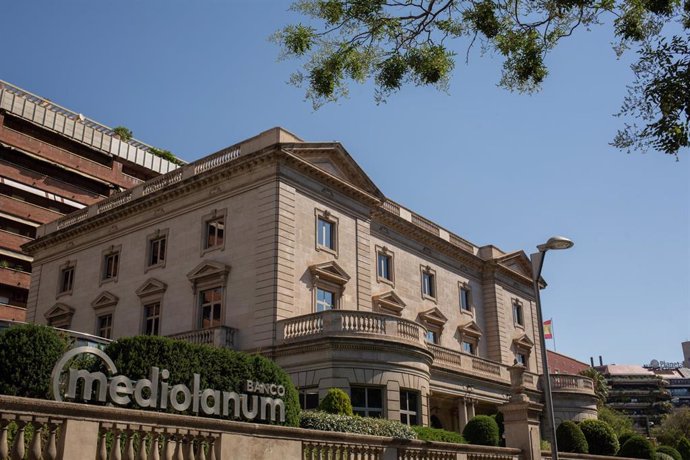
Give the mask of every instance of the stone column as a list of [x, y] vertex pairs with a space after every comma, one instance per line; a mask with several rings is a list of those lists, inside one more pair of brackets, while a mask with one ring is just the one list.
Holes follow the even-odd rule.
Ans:
[[469, 419], [468, 418], [466, 403], [466, 401], [464, 398], [460, 398], [458, 402], [458, 414], [459, 426], [459, 430], [461, 434]]
[[475, 417], [475, 402], [477, 402], [473, 399], [469, 399], [468, 402], [469, 403], [468, 408], [468, 420], [470, 420]]
[[524, 460], [541, 460], [541, 451], [540, 416], [543, 405], [531, 402], [525, 392], [523, 376], [525, 370], [524, 366], [517, 364], [509, 368], [511, 376], [511, 397], [508, 403], [498, 407], [504, 418], [504, 432], [506, 447], [517, 448], [522, 450]]
[[98, 448], [99, 438], [99, 423], [97, 422], [72, 419], [66, 419], [61, 428], [61, 434], [58, 447], [57, 458], [75, 460], [93, 460], [96, 456]]

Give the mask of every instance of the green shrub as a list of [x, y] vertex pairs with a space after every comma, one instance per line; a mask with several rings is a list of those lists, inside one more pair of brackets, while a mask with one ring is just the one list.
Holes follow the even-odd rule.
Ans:
[[666, 454], [673, 458], [673, 460], [683, 460], [682, 456], [679, 451], [674, 448], [670, 446], [665, 445], [656, 448], [656, 452]]
[[39, 398], [50, 398], [50, 383], [51, 371], [58, 360], [68, 347], [68, 340], [50, 327], [31, 324], [12, 326], [0, 333], [0, 393], [16, 396]]
[[622, 446], [618, 455], [622, 457], [637, 458], [641, 459], [654, 460], [655, 458], [655, 453], [652, 445], [650, 441], [640, 435], [633, 435]]
[[681, 455], [683, 460], [690, 460], [690, 442], [686, 437], [682, 437], [676, 444], [676, 448]]
[[637, 433], [630, 431], [629, 431], [619, 435], [618, 439], [619, 441], [619, 445], [622, 446], [630, 437], [638, 435], [637, 434]]
[[621, 412], [605, 407], [600, 407], [598, 410], [598, 419], [610, 425], [620, 440], [620, 436], [625, 433], [633, 432], [633, 420], [628, 416]]
[[620, 446], [616, 435], [612, 428], [606, 423], [602, 421], [593, 419], [589, 419], [581, 422], [579, 426], [586, 438], [588, 445], [590, 454], [599, 455], [615, 455], [619, 449]]
[[422, 426], [412, 426], [411, 428], [415, 431], [418, 439], [429, 441], [446, 442], [450, 443], [465, 444], [467, 443], [460, 433], [434, 428]]
[[119, 137], [122, 141], [127, 142], [131, 140], [133, 136], [133, 134], [131, 130], [123, 126], [118, 126], [114, 128], [113, 129], [113, 133]]
[[391, 420], [365, 417], [334, 414], [318, 411], [303, 411], [300, 415], [300, 427], [308, 429], [312, 429], [324, 431], [343, 432], [378, 436], [391, 437], [401, 439], [416, 439], [417, 435], [412, 428], [397, 421]]
[[286, 419], [284, 425], [297, 426], [299, 422], [299, 404], [297, 391], [286, 373], [272, 361], [264, 357], [210, 346], [192, 344], [188, 342], [155, 336], [138, 336], [120, 339], [107, 345], [105, 351], [112, 359], [120, 373], [134, 379], [148, 378], [151, 367], [155, 366], [170, 371], [168, 382], [186, 385], [191, 388], [193, 384], [193, 374], [200, 374], [201, 388], [209, 388], [227, 391], [243, 392], [247, 380], [284, 385], [286, 392], [282, 398], [285, 404]]
[[551, 445], [549, 441], [544, 439], [541, 439], [540, 442], [540, 449], [543, 451], [550, 451], [551, 449]]
[[322, 411], [333, 414], [353, 416], [353, 411], [349, 395], [342, 390], [337, 388], [331, 388], [319, 405], [319, 410]]
[[505, 447], [504, 433], [505, 428], [504, 425], [504, 418], [503, 413], [499, 411], [495, 414], [493, 416], [498, 426], [499, 430], [499, 445], [503, 447]]
[[567, 419], [559, 425], [556, 431], [558, 450], [563, 452], [582, 453], [588, 453], [588, 443], [582, 431], [576, 423]]
[[484, 415], [479, 415], [470, 420], [465, 427], [463, 431], [463, 437], [471, 444], [480, 445], [495, 446], [499, 446], [499, 431], [498, 426], [493, 417]]
[[673, 457], [667, 454], [662, 452], [656, 451], [655, 454], [655, 460], [674, 460]]

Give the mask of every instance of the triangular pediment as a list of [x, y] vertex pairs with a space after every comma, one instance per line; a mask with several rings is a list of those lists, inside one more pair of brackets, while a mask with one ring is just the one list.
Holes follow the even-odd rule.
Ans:
[[432, 309], [419, 313], [419, 318], [422, 323], [424, 323], [439, 327], [442, 327], [449, 319], [437, 308], [432, 308]]
[[167, 284], [155, 278], [150, 278], [144, 282], [135, 292], [139, 297], [151, 295], [158, 294], [165, 292], [167, 288]]
[[534, 342], [525, 334], [524, 334], [514, 339], [513, 338], [513, 343], [516, 347], [525, 349], [529, 349], [533, 348], [534, 344]]
[[498, 262], [502, 265], [526, 277], [531, 278], [532, 276], [532, 272], [531, 261], [524, 251], [517, 251], [498, 258]]
[[312, 276], [341, 285], [345, 284], [350, 280], [350, 276], [334, 261], [328, 262], [310, 266], [309, 269], [312, 275]]
[[74, 308], [62, 303], [57, 303], [43, 315], [47, 320], [52, 320], [64, 317], [71, 318], [75, 312]]
[[402, 311], [406, 305], [395, 292], [391, 291], [371, 297], [376, 309], [384, 313], [388, 313], [400, 316]]
[[475, 321], [471, 321], [469, 322], [457, 327], [461, 336], [465, 336], [477, 338], [481, 337], [482, 333], [483, 333]]
[[306, 161], [322, 171], [343, 181], [355, 186], [371, 194], [379, 197], [383, 197], [383, 195], [373, 182], [340, 143], [304, 143], [287, 149], [293, 154]]
[[191, 271], [187, 274], [187, 278], [191, 281], [194, 282], [205, 278], [216, 277], [226, 278], [230, 270], [230, 266], [219, 262], [211, 261], [204, 261], [198, 265]]
[[96, 309], [112, 306], [118, 304], [119, 298], [113, 294], [107, 291], [104, 291], [96, 297], [91, 303], [92, 307]]

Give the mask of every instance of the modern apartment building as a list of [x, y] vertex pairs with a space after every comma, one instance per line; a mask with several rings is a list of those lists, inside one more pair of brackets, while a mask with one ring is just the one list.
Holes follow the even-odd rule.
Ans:
[[76, 113], [55, 104], [49, 100], [29, 93], [11, 84], [0, 81], [0, 319], [24, 320], [31, 273], [31, 257], [22, 252], [21, 245], [35, 238], [37, 227], [95, 203], [111, 195], [174, 169], [179, 166], [148, 152], [149, 146], [135, 140], [123, 141], [116, 137], [111, 129]]
[[[350, 393], [356, 413], [460, 430], [474, 414], [494, 413], [510, 394], [509, 367], [518, 362], [526, 366], [526, 391], [537, 413], [541, 410], [539, 333], [529, 258], [521, 251], [505, 252], [492, 245], [478, 246], [385, 197], [339, 142], [305, 142], [283, 129], [275, 128], [38, 228], [37, 239], [22, 246], [35, 259], [28, 305], [28, 320], [114, 338], [140, 334], [157, 334], [266, 354], [284, 368], [299, 388], [303, 407], [312, 408], [330, 387], [339, 387]], [[557, 388], [563, 394], [571, 390], [594, 404], [591, 380], [575, 376]], [[589, 388], [577, 383], [589, 380]]]

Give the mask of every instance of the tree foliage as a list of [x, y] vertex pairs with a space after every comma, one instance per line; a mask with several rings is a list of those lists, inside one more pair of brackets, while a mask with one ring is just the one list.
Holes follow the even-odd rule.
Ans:
[[684, 437], [686, 438], [690, 438], [690, 408], [685, 407], [675, 409], [669, 414], [664, 417], [660, 425], [654, 428], [652, 434], [658, 439], [660, 443], [665, 444], [673, 447], [677, 441]]
[[619, 438], [624, 434], [633, 432], [633, 420], [628, 416], [623, 413], [607, 407], [600, 407], [598, 410], [598, 419], [607, 423], [614, 431]]
[[598, 408], [602, 408], [606, 402], [609, 392], [608, 384], [604, 376], [594, 368], [590, 367], [579, 372], [580, 375], [587, 377], [592, 379], [596, 396], [597, 396], [597, 404]]
[[556, 431], [558, 450], [564, 452], [581, 453], [588, 454], [588, 443], [583, 433], [579, 427], [574, 421], [566, 420], [559, 425]]
[[378, 102], [407, 85], [431, 85], [445, 89], [458, 57], [458, 50], [465, 49], [467, 58], [473, 45], [481, 46], [482, 51], [500, 55], [504, 61], [500, 85], [511, 90], [530, 92], [538, 90], [549, 73], [544, 58], [563, 39], [578, 30], [610, 21], [618, 41], [615, 46], [618, 53], [635, 46], [640, 52], [640, 59], [633, 69], [637, 79], [622, 107], [621, 115], [643, 121], [643, 127], [627, 124], [612, 143], [622, 149], [651, 148], [676, 155], [681, 147], [688, 147], [688, 120], [690, 113], [688, 106], [688, 39], [679, 32], [668, 32], [669, 28], [686, 32], [690, 27], [690, 8], [679, 0], [296, 0], [292, 8], [304, 17], [305, 23], [291, 24], [276, 33], [274, 38], [282, 47], [284, 57], [302, 59], [303, 68], [292, 75], [292, 84], [306, 87], [306, 95], [315, 108], [344, 96], [350, 83], [370, 80], [375, 83]]

